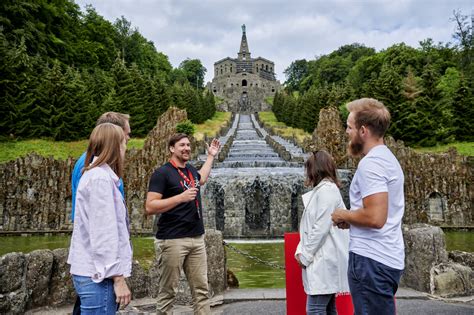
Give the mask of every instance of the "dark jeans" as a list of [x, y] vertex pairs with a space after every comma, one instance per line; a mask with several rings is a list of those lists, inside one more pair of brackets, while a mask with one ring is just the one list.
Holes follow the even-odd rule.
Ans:
[[387, 266], [372, 259], [350, 252], [349, 254], [348, 277], [351, 295], [354, 307], [354, 314], [359, 315], [392, 315], [396, 313], [394, 296], [398, 288], [398, 286], [403, 270], [398, 270]]
[[80, 298], [81, 297], [77, 296], [74, 306], [72, 315], [80, 315], [81, 313], [80, 308], [81, 304], [80, 302]]
[[307, 295], [307, 305], [306, 309], [307, 315], [337, 315], [335, 300], [335, 294], [328, 294], [324, 295]]

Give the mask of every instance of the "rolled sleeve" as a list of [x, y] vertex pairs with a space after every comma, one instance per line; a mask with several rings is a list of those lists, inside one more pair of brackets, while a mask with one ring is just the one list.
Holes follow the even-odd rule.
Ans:
[[90, 242], [91, 246], [93, 263], [96, 271], [92, 278], [94, 282], [100, 282], [104, 279], [121, 274], [119, 247], [118, 222], [117, 221], [113, 193], [113, 182], [101, 179], [96, 179], [91, 182], [89, 187], [90, 191], [89, 219]]

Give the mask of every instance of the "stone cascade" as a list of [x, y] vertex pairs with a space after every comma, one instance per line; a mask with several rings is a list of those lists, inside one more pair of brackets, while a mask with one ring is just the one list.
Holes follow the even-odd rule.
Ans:
[[281, 147], [281, 149], [287, 153], [288, 158], [285, 158], [285, 154], [282, 154], [284, 159], [291, 161], [303, 162], [306, 154], [303, 149], [291, 142], [279, 136], [275, 135], [270, 135], [260, 124], [256, 116], [252, 113], [251, 119], [255, 127], [258, 131], [258, 133], [262, 135], [268, 142], [272, 142], [274, 143], [273, 147]]
[[292, 162], [288, 162], [281, 158], [277, 152], [266, 142], [265, 137], [260, 130], [254, 126], [259, 126], [253, 118], [249, 115], [239, 115], [239, 121], [232, 144], [227, 155], [223, 161], [216, 164], [216, 168], [231, 168], [254, 167], [301, 167], [301, 164]]
[[[201, 189], [204, 214], [204, 222], [207, 228], [212, 228], [222, 231], [224, 237], [233, 238], [256, 238], [281, 237], [286, 232], [297, 231], [304, 208], [302, 202], [301, 195], [312, 189], [304, 186], [304, 168], [286, 167], [272, 167], [252, 168], [214, 168], [207, 182]], [[338, 175], [342, 185], [341, 190], [345, 204], [349, 205], [348, 193], [352, 172], [348, 170], [338, 170]]]

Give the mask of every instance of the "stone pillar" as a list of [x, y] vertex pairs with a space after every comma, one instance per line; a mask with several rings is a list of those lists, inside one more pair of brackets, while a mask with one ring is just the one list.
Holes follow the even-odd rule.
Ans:
[[437, 265], [448, 261], [448, 254], [445, 248], [445, 243], [444, 234], [441, 228], [424, 224], [417, 224], [410, 226], [404, 226], [403, 230], [405, 245], [405, 270], [402, 278], [401, 285], [425, 292], [430, 292], [431, 269]]

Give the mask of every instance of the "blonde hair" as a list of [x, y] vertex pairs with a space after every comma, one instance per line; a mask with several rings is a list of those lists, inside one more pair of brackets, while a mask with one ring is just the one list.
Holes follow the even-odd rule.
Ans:
[[[102, 123], [94, 128], [89, 138], [89, 142], [87, 150], [85, 167], [83, 172], [104, 164], [108, 164], [111, 168], [120, 178], [123, 177], [123, 159], [121, 153], [121, 147], [125, 137], [122, 129], [117, 125], [110, 123]], [[93, 157], [97, 157], [95, 161], [92, 164], [88, 165]]]
[[115, 125], [119, 126], [123, 129], [125, 129], [125, 127], [130, 118], [129, 114], [124, 114], [116, 112], [106, 112], [101, 115], [98, 119], [96, 123], [96, 126], [104, 123], [111, 123]]
[[375, 99], [371, 98], [362, 98], [351, 102], [346, 105], [348, 111], [355, 114], [354, 119], [356, 128], [359, 129], [364, 126], [370, 129], [373, 134], [379, 137], [383, 137], [389, 126], [391, 117], [389, 112], [383, 103]]

